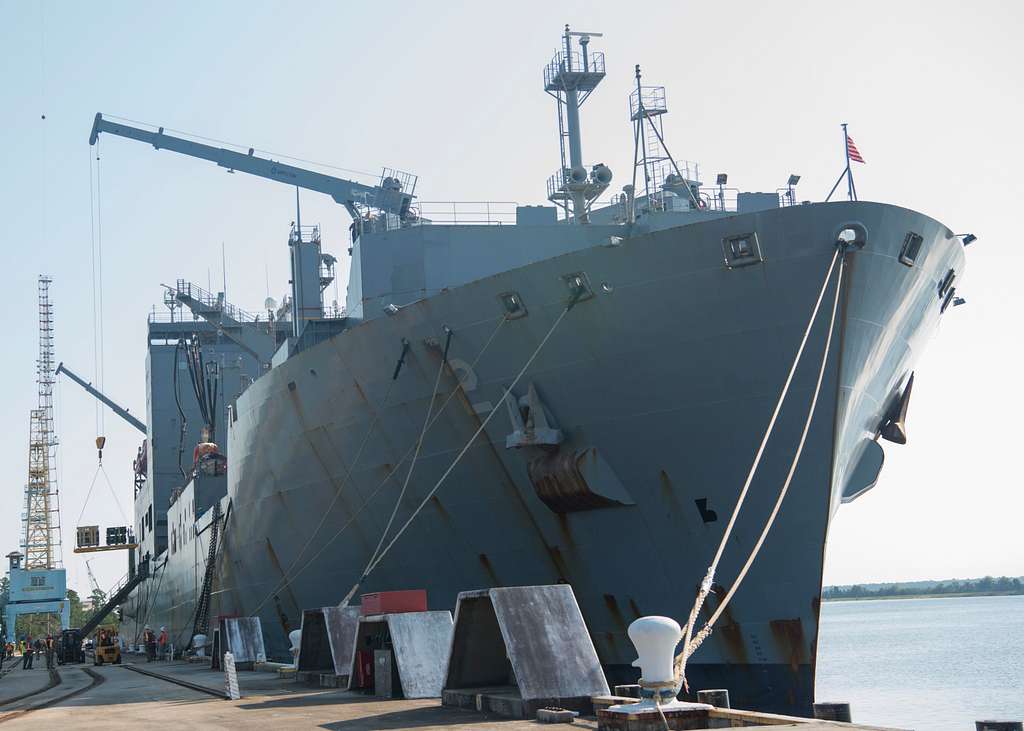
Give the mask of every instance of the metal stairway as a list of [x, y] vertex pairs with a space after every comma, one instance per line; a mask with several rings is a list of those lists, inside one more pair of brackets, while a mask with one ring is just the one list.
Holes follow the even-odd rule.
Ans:
[[112, 591], [106, 603], [96, 611], [81, 629], [82, 636], [86, 637], [97, 628], [110, 613], [127, 599], [133, 589], [149, 576], [149, 560], [145, 559], [139, 566], [138, 570], [131, 576], [127, 575], [121, 579]]

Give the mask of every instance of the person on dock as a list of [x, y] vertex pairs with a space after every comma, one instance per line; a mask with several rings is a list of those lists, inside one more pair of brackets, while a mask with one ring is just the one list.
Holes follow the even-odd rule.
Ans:
[[166, 651], [167, 653], [169, 639], [167, 630], [165, 626], [161, 626], [158, 640], [160, 659], [166, 659]]
[[46, 665], [47, 669], [54, 669], [54, 660], [55, 644], [52, 635], [46, 637], [45, 644]]
[[32, 669], [33, 661], [33, 648], [30, 639], [23, 642], [23, 648], [22, 652], [23, 660], [22, 669]]
[[146, 625], [144, 629], [143, 637], [145, 646], [146, 648], [147, 662], [151, 662], [155, 659], [156, 649], [156, 638], [150, 626]]

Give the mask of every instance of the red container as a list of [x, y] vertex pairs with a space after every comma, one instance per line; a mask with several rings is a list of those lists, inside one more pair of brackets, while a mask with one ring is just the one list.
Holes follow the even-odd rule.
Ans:
[[427, 611], [427, 595], [425, 589], [369, 593], [361, 596], [361, 614], [364, 616], [384, 614]]
[[356, 677], [352, 687], [359, 688], [373, 688], [374, 684], [374, 667], [373, 652], [366, 650], [356, 650]]

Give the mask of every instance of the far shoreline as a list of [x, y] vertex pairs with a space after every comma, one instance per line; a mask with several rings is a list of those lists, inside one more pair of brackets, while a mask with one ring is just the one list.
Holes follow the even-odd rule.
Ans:
[[842, 597], [823, 597], [823, 602], [837, 602], [835, 603], [880, 600], [925, 599], [958, 598], [1004, 596], [1024, 596], [1022, 592], [1003, 592], [991, 591], [989, 592], [969, 592], [936, 594], [932, 593], [912, 594], [885, 594], [877, 596]]

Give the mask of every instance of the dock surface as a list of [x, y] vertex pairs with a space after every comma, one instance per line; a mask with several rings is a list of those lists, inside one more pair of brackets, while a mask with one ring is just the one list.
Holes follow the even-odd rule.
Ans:
[[[439, 699], [386, 700], [351, 691], [307, 686], [269, 672], [239, 672], [241, 700], [229, 701], [210, 694], [224, 691], [224, 673], [193, 663], [151, 663], [126, 661], [125, 666], [72, 665], [57, 668], [60, 682], [53, 686], [47, 669], [38, 667], [31, 671], [15, 670], [0, 680], [0, 723], [7, 729], [69, 728], [135, 731], [164, 723], [190, 729], [243, 729], [255, 731], [285, 728], [314, 728], [360, 731], [414, 728], [423, 731], [450, 729], [496, 729], [514, 731], [540, 728], [534, 720], [513, 720], [468, 710], [441, 707]], [[798, 724], [807, 731], [854, 727], [826, 722]], [[597, 729], [596, 718], [578, 718], [572, 727], [582, 729]], [[133, 666], [167, 677], [160, 678], [131, 671]], [[178, 685], [168, 679], [179, 679], [208, 691]], [[783, 724], [755, 728], [794, 729], [797, 725]]]

